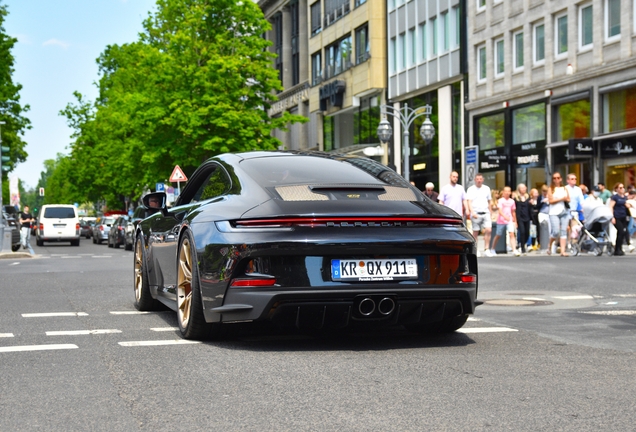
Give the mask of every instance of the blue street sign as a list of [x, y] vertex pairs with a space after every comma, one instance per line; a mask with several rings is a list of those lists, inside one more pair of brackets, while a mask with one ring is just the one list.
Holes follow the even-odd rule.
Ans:
[[156, 183], [156, 192], [165, 192], [165, 187], [164, 183]]

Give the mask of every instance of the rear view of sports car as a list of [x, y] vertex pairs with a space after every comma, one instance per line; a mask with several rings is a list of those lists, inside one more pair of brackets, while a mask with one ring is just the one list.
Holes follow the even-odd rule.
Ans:
[[415, 332], [452, 332], [461, 327], [475, 310], [477, 294], [477, 265], [475, 241], [455, 212], [428, 199], [392, 170], [370, 159], [314, 152], [255, 152], [221, 155], [208, 160], [195, 171], [173, 207], [167, 208], [165, 193], [152, 193], [143, 197], [144, 205], [153, 213], [138, 224], [135, 235], [134, 274], [135, 306], [140, 310], [153, 310], [161, 302], [176, 311], [180, 330], [184, 338], [197, 339], [219, 336], [223, 327], [233, 323], [266, 322], [282, 327], [311, 331], [330, 330], [362, 326], [368, 329], [400, 325]]

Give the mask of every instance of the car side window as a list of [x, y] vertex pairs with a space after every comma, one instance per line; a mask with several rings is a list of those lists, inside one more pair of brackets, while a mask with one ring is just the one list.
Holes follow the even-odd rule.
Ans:
[[198, 202], [221, 196], [230, 190], [231, 182], [225, 171], [218, 166], [214, 166], [205, 179], [201, 184], [193, 196], [191, 203]]

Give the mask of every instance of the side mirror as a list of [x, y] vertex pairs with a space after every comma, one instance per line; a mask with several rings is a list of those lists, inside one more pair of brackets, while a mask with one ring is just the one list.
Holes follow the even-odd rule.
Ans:
[[167, 197], [165, 192], [153, 192], [155, 193], [150, 193], [146, 195], [142, 198], [142, 202], [149, 212], [154, 212], [152, 211], [160, 210], [165, 214], [167, 210], [166, 205], [167, 201]]

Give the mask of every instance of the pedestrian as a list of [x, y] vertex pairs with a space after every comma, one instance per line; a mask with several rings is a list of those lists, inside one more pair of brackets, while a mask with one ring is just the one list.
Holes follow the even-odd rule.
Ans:
[[450, 183], [441, 188], [438, 198], [439, 203], [451, 208], [463, 218], [466, 213], [466, 196], [465, 191], [462, 185], [458, 184], [459, 174], [455, 171], [453, 171], [450, 176]]
[[606, 188], [604, 184], [605, 183], [598, 182], [597, 186], [600, 192], [599, 196], [603, 203], [603, 204], [607, 204], [608, 199], [612, 196], [612, 193], [608, 190]]
[[548, 193], [548, 201], [550, 205], [549, 212], [551, 231], [550, 241], [547, 252], [549, 256], [552, 252], [552, 247], [557, 237], [559, 238], [560, 250], [561, 256], [566, 257], [570, 255], [566, 252], [567, 230], [570, 218], [569, 215], [569, 210], [565, 203], [569, 204], [570, 198], [568, 194], [568, 190], [562, 184], [562, 176], [558, 173], [553, 173], [552, 180]]
[[27, 249], [30, 245], [31, 224], [35, 221], [29, 210], [29, 206], [24, 204], [23, 211], [19, 215], [19, 219], [21, 226], [20, 234], [21, 236], [21, 242], [23, 249]]
[[[481, 230], [484, 230], [484, 255], [488, 257], [492, 256], [490, 249], [490, 245], [492, 226], [491, 211], [490, 213], [491, 203], [491, 191], [489, 186], [483, 184], [484, 178], [481, 173], [476, 173], [474, 180], [474, 185], [470, 186], [466, 193], [466, 202], [472, 226], [473, 235], [476, 241]], [[481, 253], [478, 249], [477, 256], [481, 256]]]
[[529, 194], [527, 192], [527, 186], [521, 182], [512, 196], [515, 202], [515, 210], [517, 226], [517, 242], [520, 248], [517, 252], [522, 255], [527, 255], [526, 244], [528, 240], [532, 215], [532, 211]]
[[579, 225], [577, 221], [581, 221], [580, 215], [581, 211], [581, 207], [583, 199], [583, 193], [581, 188], [576, 185], [577, 179], [576, 174], [572, 173], [567, 175], [567, 183], [566, 187], [568, 191], [570, 198], [569, 206], [570, 210], [570, 230]]
[[[630, 204], [628, 217], [629, 215], [628, 227], [627, 229], [630, 240], [631, 245], [631, 239], [636, 231], [636, 189], [630, 189], [628, 193], [628, 198], [627, 203]], [[633, 251], [630, 247], [630, 252]]]
[[[517, 228], [516, 213], [516, 207], [515, 202], [511, 197], [512, 192], [510, 186], [505, 186], [501, 193], [502, 197], [498, 201], [498, 209], [497, 230], [493, 242], [494, 245], [496, 245], [500, 237], [507, 232], [510, 240], [510, 246], [513, 251], [515, 256], [519, 256], [520, 252], [517, 248], [515, 236], [515, 232]], [[491, 253], [496, 256], [496, 251], [492, 250]]]
[[531, 208], [531, 222], [530, 226], [529, 237], [526, 246], [529, 251], [536, 251], [538, 248], [538, 228], [539, 224], [538, 221], [539, 205], [538, 207], [539, 199], [539, 191], [535, 188], [531, 188], [529, 195], [529, 200]]
[[434, 184], [431, 182], [427, 182], [425, 186], [425, 189], [424, 194], [433, 201], [437, 203], [438, 201], [438, 195], [439, 195], [434, 189]]
[[541, 195], [538, 199], [537, 203], [538, 211], [538, 226], [537, 224], [539, 244], [542, 250], [547, 250], [547, 246], [549, 245], [550, 231], [550, 225], [549, 210], [550, 206], [548, 197], [549, 187], [544, 184], [541, 188]]
[[[625, 255], [622, 249], [623, 242], [630, 244], [627, 229], [627, 214], [628, 210], [631, 206], [631, 204], [626, 202], [628, 199], [625, 193], [625, 186], [621, 183], [617, 183], [613, 189], [617, 192], [611, 196], [609, 203], [610, 208], [613, 210], [613, 215], [612, 222], [617, 230], [614, 255], [619, 256]], [[630, 245], [630, 253], [633, 249], [633, 245]]]

